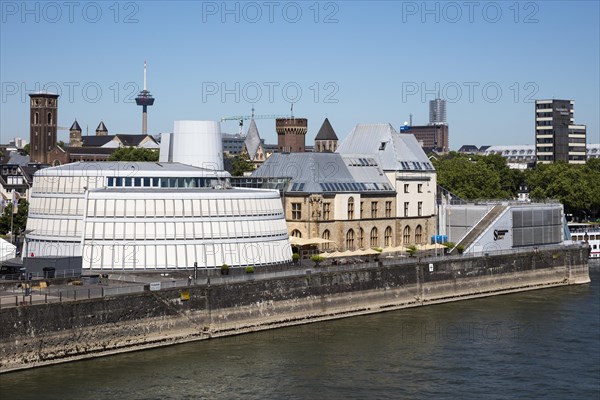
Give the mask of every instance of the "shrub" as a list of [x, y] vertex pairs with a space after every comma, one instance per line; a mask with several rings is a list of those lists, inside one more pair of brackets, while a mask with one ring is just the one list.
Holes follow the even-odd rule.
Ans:
[[221, 267], [221, 274], [224, 275], [228, 275], [229, 273], [229, 266], [227, 264], [223, 264]]
[[325, 258], [319, 255], [315, 255], [311, 256], [310, 260], [316, 263], [317, 265], [325, 259]]
[[292, 255], [292, 259], [294, 263], [297, 263], [300, 259], [300, 255], [297, 253], [293, 253]]
[[463, 254], [464, 250], [464, 246], [463, 245], [460, 245], [456, 246], [456, 247], [458, 254]]
[[448, 247], [446, 248], [449, 250], [450, 250], [454, 248], [455, 247], [455, 243], [453, 242], [446, 242], [441, 245]]
[[254, 273], [254, 267], [252, 266], [247, 266], [245, 269], [246, 273]]
[[418, 250], [416, 246], [415, 245], [411, 245], [407, 247], [407, 251], [410, 257], [414, 257]]

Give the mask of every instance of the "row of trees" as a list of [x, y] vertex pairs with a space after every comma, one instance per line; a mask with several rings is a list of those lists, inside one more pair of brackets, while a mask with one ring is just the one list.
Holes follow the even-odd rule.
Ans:
[[560, 162], [549, 164], [538, 164], [535, 168], [526, 170], [509, 169], [505, 158], [499, 155], [466, 155], [454, 152], [450, 153], [433, 161], [437, 171], [438, 184], [465, 200], [486, 199], [507, 199], [516, 197], [520, 185], [526, 185], [530, 191], [530, 199], [556, 199], [565, 205], [566, 212], [576, 214], [580, 217], [597, 218], [600, 214], [600, 159], [590, 159], [583, 165], [568, 164]]

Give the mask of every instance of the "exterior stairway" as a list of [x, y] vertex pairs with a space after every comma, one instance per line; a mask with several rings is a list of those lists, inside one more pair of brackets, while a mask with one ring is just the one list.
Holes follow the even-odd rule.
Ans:
[[490, 225], [500, 214], [506, 210], [507, 206], [499, 204], [490, 209], [484, 217], [462, 238], [449, 253], [454, 254], [458, 246], [462, 245], [465, 251], [471, 246], [474, 242]]

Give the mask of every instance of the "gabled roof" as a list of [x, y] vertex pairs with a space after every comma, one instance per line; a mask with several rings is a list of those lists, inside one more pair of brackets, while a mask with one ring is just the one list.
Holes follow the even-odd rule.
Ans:
[[9, 160], [8, 160], [7, 164], [16, 164], [20, 166], [27, 166], [30, 161], [30, 157], [31, 156], [22, 154], [17, 151], [12, 151], [9, 156]]
[[142, 141], [149, 137], [153, 142], [156, 142], [152, 136], [151, 135], [137, 134], [117, 134], [118, 139], [121, 141], [124, 146], [139, 146]]
[[104, 146], [108, 143], [116, 139], [119, 142], [125, 147], [138, 146], [147, 138], [155, 143], [157, 142], [151, 135], [137, 134], [116, 134], [118, 135], [94, 136], [82, 136], [82, 147], [100, 147]]
[[468, 152], [475, 153], [479, 152], [479, 148], [477, 146], [473, 145], [464, 145], [459, 148], [458, 152]]
[[326, 117], [318, 133], [315, 138], [315, 140], [339, 140], [329, 121]]
[[250, 160], [254, 160], [255, 157], [261, 143], [261, 141], [257, 127], [254, 118], [252, 118], [250, 124], [246, 137], [244, 141], [244, 145], [248, 153]]
[[85, 147], [101, 147], [110, 141], [114, 140], [114, 135], [108, 135], [104, 136], [82, 136], [82, 146]]
[[275, 178], [292, 178], [285, 192], [303, 193], [307, 194], [318, 193], [338, 193], [342, 192], [357, 193], [371, 193], [375, 192], [394, 193], [393, 188], [373, 157], [367, 158], [346, 157], [336, 153], [274, 153], [256, 170], [252, 173], [252, 177]]
[[104, 121], [101, 121], [96, 130], [97, 131], [104, 131], [108, 132], [108, 130], [103, 122]]
[[425, 172], [435, 170], [420, 145], [412, 134], [400, 134], [389, 124], [357, 124], [336, 152], [346, 155], [369, 155], [377, 160], [379, 166], [385, 171], [418, 171]]
[[76, 119], [72, 125], [69, 130], [72, 131], [77, 131], [81, 132], [82, 130], [80, 126], [77, 121]]

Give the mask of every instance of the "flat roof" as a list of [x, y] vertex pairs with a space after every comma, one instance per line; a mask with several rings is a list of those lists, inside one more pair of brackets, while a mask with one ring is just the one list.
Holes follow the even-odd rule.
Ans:
[[76, 162], [48, 168], [36, 172], [36, 176], [60, 176], [81, 175], [82, 171], [87, 176], [96, 176], [100, 175], [105, 176], [111, 175], [118, 176], [133, 176], [133, 174], [148, 172], [155, 176], [169, 176], [173, 173], [186, 173], [186, 177], [202, 175], [225, 177], [230, 177], [229, 173], [225, 171], [198, 167], [176, 162], [125, 162], [100, 161], [96, 162]]

